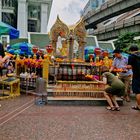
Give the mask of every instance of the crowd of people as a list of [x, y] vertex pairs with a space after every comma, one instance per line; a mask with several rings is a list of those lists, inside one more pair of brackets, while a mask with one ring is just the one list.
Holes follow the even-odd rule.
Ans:
[[6, 74], [11, 73], [14, 71], [14, 67], [12, 61], [11, 62], [12, 57], [11, 56], [13, 55], [5, 55], [5, 53], [4, 48], [2, 43], [0, 43], [0, 77], [2, 77], [3, 73], [3, 69], [7, 70], [6, 71]]
[[[100, 81], [96, 79], [93, 80], [95, 80], [102, 83], [107, 84], [110, 86], [105, 89], [104, 95], [109, 105], [108, 107], [107, 105], [107, 109], [112, 111], [116, 110], [117, 111], [121, 110], [116, 100], [116, 96], [120, 96], [121, 97], [128, 102], [130, 102], [130, 83], [132, 79], [132, 90], [136, 95], [136, 105], [132, 106], [132, 109], [136, 110], [140, 110], [140, 53], [138, 50], [138, 46], [136, 45], [132, 45], [129, 49], [130, 54], [128, 58], [123, 57], [121, 53], [121, 50], [117, 50], [117, 49], [113, 52], [115, 57], [113, 61], [112, 67], [110, 69], [104, 68], [102, 70], [102, 77], [103, 77], [102, 81]], [[119, 72], [117, 76], [111, 73], [115, 68], [120, 68], [123, 70]]]
[[[0, 43], [0, 79], [1, 81], [3, 74], [4, 76], [4, 72], [5, 74], [12, 73], [14, 71], [14, 67], [13, 64], [10, 59], [11, 59], [11, 57], [7, 55], [6, 57], [5, 53], [4, 48], [2, 43]], [[1, 103], [0, 106], [1, 108]]]

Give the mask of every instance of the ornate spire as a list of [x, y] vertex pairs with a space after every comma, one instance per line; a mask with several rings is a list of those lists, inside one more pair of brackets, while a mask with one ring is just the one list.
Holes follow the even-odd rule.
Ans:
[[50, 31], [50, 37], [52, 41], [57, 41], [58, 36], [60, 36], [66, 38], [67, 38], [67, 37], [69, 33], [69, 29], [67, 25], [63, 22], [60, 20], [59, 15], [57, 15], [57, 18], [55, 23], [52, 27]]

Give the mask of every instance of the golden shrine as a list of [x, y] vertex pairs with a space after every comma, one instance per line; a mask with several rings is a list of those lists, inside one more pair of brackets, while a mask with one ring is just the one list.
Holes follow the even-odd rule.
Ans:
[[[43, 54], [38, 47], [34, 47], [32, 50], [34, 54], [33, 58], [25, 57], [21, 58], [17, 55], [15, 63], [16, 73], [17, 77], [20, 78], [21, 92], [22, 88], [26, 90], [32, 88], [30, 89], [35, 89], [36, 78], [38, 75], [46, 79], [47, 89], [52, 80], [54, 86], [52, 94], [54, 96], [62, 96], [95, 97], [99, 97], [103, 96], [103, 92], [105, 86], [101, 84], [96, 82], [93, 77], [100, 78], [100, 67], [105, 61], [105, 65], [108, 65], [108, 60], [107, 56], [103, 61], [96, 60], [94, 63], [91, 59], [90, 62], [85, 62], [84, 50], [86, 45], [86, 31], [84, 23], [81, 18], [75, 25], [68, 26], [57, 17], [56, 23], [52, 26], [49, 36], [51, 41], [49, 45], [47, 43], [46, 49], [47, 53]], [[98, 60], [99, 56], [100, 50], [97, 50], [98, 54]], [[37, 53], [39, 54], [39, 58], [37, 58]], [[92, 59], [92, 57], [89, 58]]]
[[[57, 69], [57, 73], [55, 74], [56, 78], [56, 84], [53, 91], [53, 96], [62, 96], [87, 97], [103, 97], [103, 95], [104, 85], [103, 85], [91, 80], [93, 78], [86, 76], [92, 74], [97, 74], [97, 72], [99, 76], [99, 66], [93, 66], [89, 63], [85, 62], [84, 57], [84, 51], [86, 44], [85, 37], [86, 39], [86, 31], [84, 23], [82, 19], [79, 20], [76, 24], [72, 26], [68, 26], [57, 17], [57, 19], [55, 23], [52, 27], [50, 33], [50, 35], [51, 43], [54, 49], [53, 54], [55, 58], [56, 62], [59, 66]], [[51, 73], [51, 71], [48, 72]], [[55, 65], [54, 68], [55, 70]]]
[[85, 43], [86, 31], [83, 20], [81, 19], [76, 25], [70, 26], [69, 27], [58, 18], [60, 17], [57, 17], [57, 19], [55, 23], [52, 27], [50, 33], [50, 37], [52, 45], [54, 49], [54, 56], [57, 58], [64, 58], [64, 59], [72, 62], [73, 60], [77, 59], [77, 61], [79, 60], [83, 61], [84, 59], [84, 49]]

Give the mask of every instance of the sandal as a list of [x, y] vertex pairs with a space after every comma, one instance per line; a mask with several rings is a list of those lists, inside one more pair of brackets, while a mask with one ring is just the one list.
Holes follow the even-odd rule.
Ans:
[[115, 107], [116, 112], [117, 111], [120, 111], [120, 107]]
[[131, 108], [135, 110], [140, 110], [140, 108], [137, 106], [132, 106]]
[[115, 107], [113, 107], [107, 106], [106, 109], [111, 111], [115, 111]]

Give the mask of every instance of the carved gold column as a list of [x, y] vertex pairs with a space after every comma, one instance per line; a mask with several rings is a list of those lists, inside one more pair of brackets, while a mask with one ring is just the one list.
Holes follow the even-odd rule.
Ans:
[[46, 79], [47, 86], [48, 85], [49, 71], [49, 56], [47, 54], [45, 57], [44, 55], [43, 64], [43, 71], [42, 69], [43, 73], [42, 75], [44, 79]]
[[74, 39], [72, 35], [70, 35], [69, 40], [69, 60], [71, 61], [73, 58], [73, 47]]
[[74, 29], [74, 34], [76, 39], [79, 44], [79, 50], [78, 48], [79, 53], [79, 57], [77, 58], [84, 60], [84, 49], [85, 45], [86, 41], [85, 43], [86, 32], [85, 25], [83, 19], [81, 19], [76, 25]]
[[19, 68], [18, 65], [20, 62], [20, 56], [18, 54], [15, 61], [15, 68], [16, 76], [19, 76], [20, 74]]

